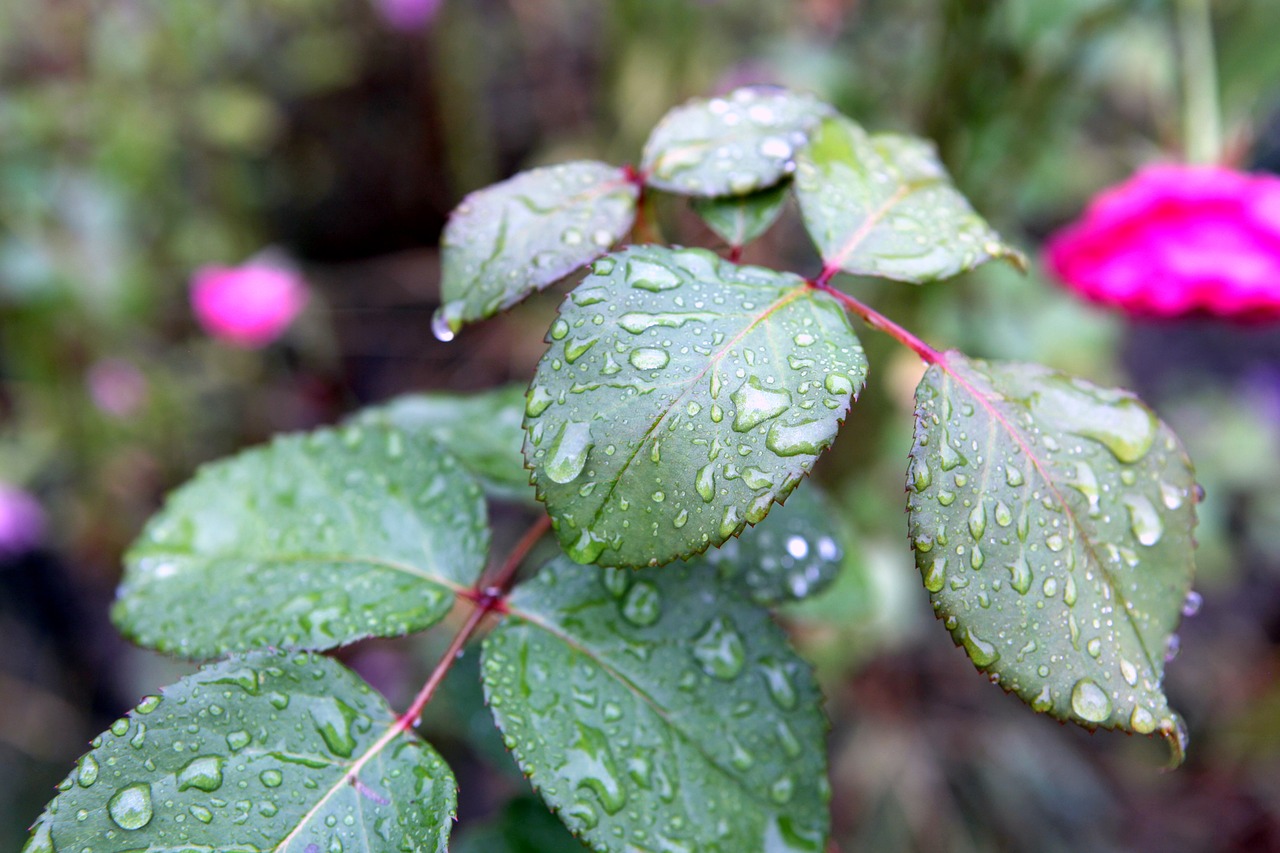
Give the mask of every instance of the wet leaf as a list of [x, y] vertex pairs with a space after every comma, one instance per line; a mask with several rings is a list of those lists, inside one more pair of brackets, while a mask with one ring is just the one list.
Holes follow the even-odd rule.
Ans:
[[952, 185], [930, 142], [892, 134], [869, 136], [855, 123], [843, 116], [826, 120], [798, 156], [795, 189], [805, 225], [827, 265], [851, 273], [919, 283], [948, 278], [998, 257], [1024, 268], [1026, 260], [981, 219]]
[[639, 190], [624, 170], [600, 162], [582, 161], [530, 170], [467, 196], [451, 216], [442, 239], [442, 304], [433, 323], [437, 336], [448, 341], [464, 324], [498, 314], [603, 254], [629, 231], [633, 222]]
[[744, 196], [734, 196], [693, 200], [693, 208], [712, 230], [732, 247], [741, 247], [757, 238], [772, 226], [780, 214], [789, 194], [790, 184], [781, 184]]
[[485, 641], [482, 668], [488, 699], [504, 738], [535, 787], [570, 829], [599, 851], [648, 850], [823, 851], [828, 827], [823, 714], [809, 668], [793, 654], [767, 612], [718, 582], [708, 566], [680, 566], [641, 572], [580, 567], [561, 557], [512, 594], [511, 613]]
[[120, 629], [143, 645], [194, 658], [261, 646], [325, 649], [366, 637], [403, 635], [435, 623], [450, 610], [454, 591], [473, 585], [485, 563], [489, 537], [482, 493], [455, 459], [430, 440], [392, 428], [352, 426], [284, 437], [203, 469], [192, 481], [173, 493], [126, 556], [126, 571], [112, 615]]
[[540, 362], [527, 401], [525, 455], [563, 546], [574, 560], [611, 565], [657, 565], [716, 546], [765, 517], [774, 501], [785, 498], [831, 442], [867, 372], [863, 352], [838, 302], [793, 275], [731, 264], [704, 250], [644, 246], [604, 257], [564, 302], [548, 336], [549, 349]]
[[526, 385], [509, 385], [469, 395], [443, 392], [408, 394], [357, 413], [354, 421], [365, 424], [383, 424], [399, 428], [408, 433], [421, 433], [441, 445], [461, 463], [480, 483], [485, 492], [492, 497], [534, 503], [535, 499], [521, 452], [524, 436], [521, 424], [524, 412]]
[[444, 851], [456, 808], [456, 786], [452, 773], [434, 750], [410, 732], [393, 732], [394, 714], [368, 685], [332, 659], [306, 653], [257, 652], [216, 663], [150, 697], [98, 736], [37, 823], [24, 853], [81, 850], [197, 850], [306, 852], [339, 850], [400, 851], [405, 849]]
[[808, 132], [833, 110], [812, 96], [773, 87], [743, 87], [721, 98], [695, 99], [670, 111], [656, 126], [645, 145], [641, 163], [648, 184], [673, 193], [706, 197], [742, 195], [771, 186], [795, 170], [795, 154], [806, 142]]
[[917, 562], [938, 614], [980, 670], [1038, 710], [1091, 728], [1101, 726], [1164, 736], [1180, 761], [1186, 732], [1161, 691], [1167, 650], [1193, 579], [1194, 487], [1192, 467], [1173, 433], [1131, 393], [1100, 387], [1033, 364], [981, 362], [950, 351], [942, 364], [931, 366], [917, 390], [917, 428], [908, 480], [910, 529]]
[[845, 552], [840, 531], [833, 517], [833, 508], [817, 484], [807, 483], [789, 495], [785, 505], [774, 508], [766, 519], [754, 527], [743, 531], [740, 537], [726, 541], [719, 549], [709, 549], [701, 559], [717, 568], [722, 583], [738, 583], [756, 603], [768, 606], [805, 599], [825, 591], [839, 574]]

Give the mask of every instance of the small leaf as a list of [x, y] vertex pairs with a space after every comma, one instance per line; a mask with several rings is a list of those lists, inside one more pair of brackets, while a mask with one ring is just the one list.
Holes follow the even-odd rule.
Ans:
[[741, 247], [753, 241], [766, 231], [777, 220], [788, 197], [789, 184], [781, 184], [747, 195], [692, 200], [694, 209], [712, 230], [732, 247]]
[[430, 440], [385, 427], [352, 427], [284, 437], [203, 469], [191, 482], [174, 492], [126, 556], [126, 571], [112, 615], [120, 629], [143, 645], [189, 657], [211, 657], [227, 651], [266, 646], [325, 649], [373, 636], [398, 636], [430, 626], [450, 611], [454, 592], [474, 584], [485, 562], [489, 539], [482, 493], [457, 462]]
[[603, 254], [629, 231], [634, 220], [639, 188], [624, 170], [598, 162], [582, 161], [530, 170], [467, 196], [450, 217], [442, 239], [442, 306], [437, 312], [433, 328], [441, 339], [448, 340], [465, 324], [498, 314]]
[[833, 110], [814, 97], [774, 87], [742, 87], [724, 97], [693, 100], [670, 111], [654, 129], [644, 147], [642, 165], [647, 184], [677, 194], [709, 197], [747, 194], [773, 185], [795, 170], [795, 153], [805, 144], [808, 132]]
[[35, 826], [25, 853], [92, 850], [276, 851], [298, 853], [321, 850], [401, 851], [406, 849], [444, 851], [456, 809], [456, 784], [452, 773], [434, 750], [409, 731], [395, 732], [395, 716], [366, 683], [331, 659], [305, 653], [258, 652], [218, 662], [152, 696], [96, 738]]
[[512, 595], [510, 614], [485, 641], [481, 668], [490, 705], [516, 760], [563, 822], [598, 851], [635, 850], [822, 851], [828, 827], [823, 714], [810, 671], [788, 648], [782, 633], [765, 611], [717, 583], [708, 567], [672, 566], [653, 573], [583, 568], [560, 557]]
[[1093, 385], [1037, 365], [976, 361], [951, 351], [927, 372], [917, 391], [917, 428], [908, 480], [910, 531], [919, 567], [937, 612], [980, 670], [1038, 710], [1089, 727], [1116, 728], [1166, 737], [1180, 761], [1186, 732], [1162, 691], [1166, 648], [1176, 627], [1193, 575], [1194, 480], [1191, 465], [1172, 432], [1132, 394]]
[[794, 275], [731, 264], [705, 250], [643, 246], [606, 256], [563, 304], [548, 337], [551, 346], [539, 364], [528, 398], [525, 452], [541, 500], [545, 501], [563, 547], [576, 561], [625, 566], [656, 565], [715, 546], [764, 518], [773, 502], [786, 497], [832, 440], [867, 372], [862, 350], [838, 302]]
[[842, 116], [825, 121], [797, 157], [796, 193], [805, 225], [827, 265], [849, 273], [920, 283], [947, 278], [1001, 257], [1024, 269], [1026, 260], [981, 219], [952, 185], [930, 142], [890, 133], [869, 137], [857, 124]]
[[775, 507], [766, 519], [752, 529], [745, 530], [739, 538], [726, 541], [720, 548], [708, 550], [702, 559], [719, 570], [720, 581], [736, 583], [758, 604], [769, 606], [803, 599], [819, 594], [829, 587], [839, 572], [845, 551], [839, 530], [832, 517], [833, 509], [817, 485], [810, 483], [792, 493], [784, 506]]
[[524, 436], [521, 424], [524, 412], [526, 387], [522, 385], [507, 386], [473, 394], [458, 394], [443, 392], [409, 394], [358, 412], [353, 421], [365, 424], [381, 424], [396, 427], [408, 433], [421, 433], [439, 444], [459, 461], [480, 483], [490, 497], [533, 503], [535, 499], [521, 452]]

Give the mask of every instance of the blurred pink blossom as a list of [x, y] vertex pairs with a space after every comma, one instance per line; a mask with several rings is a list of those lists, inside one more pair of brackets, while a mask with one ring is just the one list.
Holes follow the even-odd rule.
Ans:
[[33, 496], [22, 490], [0, 482], [0, 558], [15, 556], [36, 548], [43, 539], [45, 527], [45, 517], [43, 509]]
[[374, 7], [382, 19], [392, 28], [401, 31], [410, 31], [420, 29], [432, 22], [443, 0], [373, 0]]
[[91, 399], [100, 411], [118, 418], [123, 418], [132, 414], [145, 402], [148, 392], [147, 380], [135, 365], [123, 359], [109, 358], [94, 363], [87, 372], [86, 381]]
[[259, 263], [250, 262], [238, 267], [205, 267], [197, 270], [192, 279], [191, 298], [196, 318], [208, 334], [232, 345], [248, 348], [259, 348], [277, 339], [306, 305], [310, 295], [300, 275], [287, 269]]
[[1129, 180], [1094, 197], [1081, 219], [1051, 236], [1046, 249], [1047, 268], [1081, 296], [1135, 315], [1170, 316], [1201, 312], [1223, 316], [1260, 319], [1280, 319], [1280, 177], [1248, 174], [1217, 166], [1157, 165], [1142, 169]]

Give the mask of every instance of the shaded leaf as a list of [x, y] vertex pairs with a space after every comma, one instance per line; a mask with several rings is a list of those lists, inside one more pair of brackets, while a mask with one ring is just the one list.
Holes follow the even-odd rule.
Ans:
[[910, 530], [917, 561], [937, 612], [978, 667], [1037, 710], [1093, 728], [1099, 726], [1164, 736], [1180, 760], [1185, 732], [1161, 690], [1167, 648], [1193, 577], [1194, 480], [1190, 463], [1172, 432], [1131, 393], [1096, 386], [1034, 364], [980, 362], [951, 351], [927, 372], [917, 391], [917, 427], [908, 482]]
[[525, 456], [566, 552], [577, 561], [614, 565], [656, 565], [715, 546], [764, 518], [773, 502], [786, 496], [832, 441], [867, 370], [863, 352], [838, 302], [794, 275], [732, 264], [705, 250], [643, 246], [605, 257], [562, 305], [527, 399]]
[[810, 482], [793, 492], [783, 506], [775, 507], [767, 518], [755, 527], [744, 531], [739, 538], [727, 540], [720, 548], [708, 550], [702, 559], [716, 568], [722, 582], [735, 583], [758, 604], [771, 605], [800, 600], [819, 594], [829, 587], [839, 572], [845, 552], [839, 528], [832, 515], [833, 508], [817, 485]]
[[823, 851], [828, 826], [823, 714], [809, 668], [793, 654], [766, 612], [718, 583], [708, 567], [675, 566], [638, 573], [580, 567], [561, 557], [512, 594], [510, 614], [485, 641], [481, 668], [491, 708], [518, 763], [567, 826], [597, 850]]
[[570, 834], [563, 824], [536, 798], [530, 796], [516, 798], [507, 804], [498, 818], [482, 825], [473, 825], [453, 844], [453, 853], [580, 853], [588, 849]]
[[891, 134], [868, 136], [857, 124], [842, 116], [826, 120], [814, 133], [809, 145], [798, 154], [795, 190], [805, 225], [827, 265], [851, 273], [918, 283], [948, 278], [998, 257], [1025, 268], [1025, 260], [974, 212], [965, 198], [955, 190], [932, 145], [924, 140]]
[[523, 385], [509, 385], [478, 393], [462, 394], [442, 392], [408, 394], [358, 412], [353, 420], [366, 424], [385, 424], [412, 433], [419, 432], [438, 443], [458, 460], [480, 483], [485, 492], [496, 498], [534, 503], [535, 499], [521, 452], [524, 436], [522, 422], [527, 388]]
[[721, 98], [695, 99], [668, 112], [652, 132], [643, 150], [642, 167], [648, 184], [673, 193], [706, 197], [742, 195], [770, 186], [795, 170], [795, 154], [806, 142], [808, 132], [833, 110], [815, 97], [774, 87], [757, 86], [740, 88]]
[[473, 585], [485, 563], [489, 536], [482, 493], [455, 459], [430, 440], [386, 427], [349, 427], [288, 436], [202, 469], [192, 481], [174, 492], [126, 555], [126, 572], [111, 616], [122, 630], [141, 644], [189, 657], [209, 657], [228, 651], [264, 646], [325, 649], [366, 637], [402, 635], [432, 625], [450, 610], [454, 591]]
[[495, 315], [600, 256], [630, 231], [640, 190], [624, 170], [600, 162], [582, 161], [534, 169], [468, 195], [451, 215], [442, 238], [442, 305], [435, 316], [436, 335], [448, 341], [464, 324]]
[[155, 850], [279, 851], [293, 853], [340, 849], [368, 851], [445, 850], [456, 807], [456, 786], [452, 773], [433, 749], [410, 732], [394, 732], [395, 717], [369, 685], [331, 659], [306, 653], [256, 652], [214, 664], [152, 696], [96, 738], [38, 822], [24, 851], [31, 853], [92, 849], [96, 851]]
[[789, 184], [781, 184], [744, 196], [733, 196], [693, 200], [693, 208], [712, 230], [732, 247], [741, 247], [754, 240], [766, 231], [777, 220], [788, 197]]

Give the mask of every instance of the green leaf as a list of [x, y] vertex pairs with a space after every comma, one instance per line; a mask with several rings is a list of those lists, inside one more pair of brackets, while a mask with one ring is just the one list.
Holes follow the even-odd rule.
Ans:
[[527, 386], [508, 385], [503, 387], [472, 394], [458, 394], [443, 392], [408, 394], [355, 414], [355, 423], [392, 425], [408, 433], [420, 433], [435, 441], [456, 458], [480, 483], [485, 492], [492, 497], [533, 503], [535, 499], [521, 452], [524, 435], [522, 424]]
[[534, 796], [522, 796], [507, 804], [498, 819], [479, 825], [473, 824], [452, 846], [452, 853], [583, 853], [587, 848], [570, 834], [561, 822]]
[[712, 230], [732, 247], [741, 247], [754, 240], [766, 231], [777, 220], [788, 197], [789, 184], [784, 183], [747, 195], [693, 200], [693, 208]]
[[798, 154], [795, 188], [804, 223], [827, 265], [846, 272], [919, 283], [948, 278], [998, 257], [1025, 269], [1025, 258], [1003, 242], [952, 185], [930, 142], [892, 134], [869, 136], [855, 123], [843, 116], [826, 120], [814, 133], [809, 145]]
[[758, 86], [739, 88], [725, 97], [693, 100], [670, 111], [653, 130], [643, 149], [642, 162], [646, 183], [663, 190], [684, 195], [709, 197], [747, 194], [772, 185], [795, 170], [795, 153], [805, 145], [808, 132], [833, 111], [829, 106], [809, 95], [772, 87]]
[[567, 826], [597, 850], [822, 851], [828, 827], [823, 714], [809, 668], [793, 654], [767, 612], [719, 584], [707, 566], [675, 566], [640, 573], [580, 567], [560, 557], [512, 595], [509, 615], [485, 641], [481, 668], [490, 705], [515, 759]]
[[1084, 725], [1165, 736], [1180, 761], [1186, 731], [1161, 690], [1166, 652], [1193, 577], [1194, 480], [1191, 465], [1173, 433], [1131, 393], [1093, 385], [1037, 365], [976, 361], [951, 351], [927, 372], [917, 391], [917, 428], [908, 480], [910, 529], [917, 561], [937, 612], [980, 670], [1038, 710]]
[[473, 585], [485, 563], [489, 537], [482, 493], [454, 458], [428, 439], [391, 428], [350, 426], [284, 437], [203, 469], [190, 483], [175, 491], [126, 556], [126, 571], [112, 615], [120, 629], [143, 645], [189, 657], [210, 657], [229, 651], [263, 646], [324, 649], [372, 636], [397, 636], [425, 628], [449, 612], [455, 592]]
[[259, 652], [216, 663], [150, 697], [96, 738], [38, 822], [24, 853], [63, 851], [195, 851], [309, 853], [318, 850], [400, 851], [405, 849], [444, 851], [456, 808], [456, 783], [440, 756], [410, 731], [395, 731], [395, 717], [369, 685], [331, 659], [306, 653]]
[[442, 238], [442, 302], [433, 327], [438, 337], [448, 341], [464, 324], [489, 317], [508, 308], [602, 255], [631, 229], [640, 189], [624, 170], [600, 162], [582, 161], [530, 170], [467, 196], [450, 217]]
[[705, 250], [634, 247], [597, 261], [593, 272], [562, 304], [527, 399], [525, 455], [541, 500], [545, 501], [563, 547], [575, 561], [628, 566], [656, 565], [718, 545], [764, 518], [773, 502], [786, 497], [832, 440], [867, 372], [864, 354], [838, 302], [794, 275], [734, 265]]
[[702, 559], [719, 570], [720, 581], [738, 584], [756, 603], [768, 606], [804, 599], [821, 593], [832, 583], [839, 572], [845, 552], [839, 529], [832, 516], [833, 510], [826, 497], [814, 483], [792, 492], [784, 506], [776, 507], [765, 520], [736, 539], [727, 540], [720, 548], [707, 551]]

